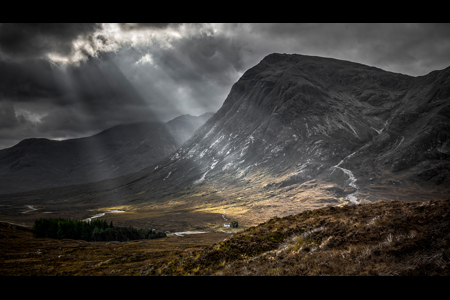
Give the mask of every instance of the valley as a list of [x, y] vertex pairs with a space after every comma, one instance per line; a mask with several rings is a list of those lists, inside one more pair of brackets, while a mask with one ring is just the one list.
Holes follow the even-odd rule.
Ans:
[[[278, 221], [289, 227], [289, 220], [312, 214], [331, 213], [329, 221], [337, 226], [339, 218], [352, 219], [351, 213], [367, 215], [364, 207], [371, 211], [370, 217], [375, 218], [385, 209], [395, 211], [399, 206], [412, 219], [422, 204], [434, 201], [444, 210], [430, 212], [431, 216], [442, 216], [447, 223], [447, 201], [450, 197], [450, 68], [415, 77], [385, 71], [380, 69], [351, 62], [313, 56], [280, 54], [267, 55], [259, 64], [246, 71], [233, 87], [219, 110], [207, 118], [178, 146], [154, 161], [145, 160], [146, 151], [135, 159], [132, 151], [124, 153], [119, 161], [132, 162], [140, 168], [111, 178], [102, 178], [95, 181], [54, 186], [37, 185], [36, 189], [11, 192], [3, 191], [0, 195], [0, 221], [6, 224], [20, 224], [30, 229], [35, 219], [55, 217], [83, 220], [94, 217], [111, 221], [118, 226], [129, 226], [145, 229], [151, 228], [171, 234], [167, 240], [135, 242], [151, 249], [169, 247], [166, 263], [170, 265], [175, 244], [184, 239], [190, 239], [192, 249], [213, 244], [232, 235], [231, 240], [246, 236], [248, 232]], [[32, 171], [14, 181], [24, 185], [45, 176], [30, 176], [43, 171], [31, 163], [27, 168]], [[277, 239], [276, 245], [255, 241], [254, 247], [274, 252], [282, 241]], [[149, 275], [172, 274], [162, 267], [149, 267], [143, 272]], [[319, 218], [311, 219], [314, 227], [302, 223], [303, 232], [328, 224]], [[8, 170], [14, 169], [9, 157], [4, 154], [3, 177], [9, 179]], [[238, 221], [239, 228], [224, 227], [230, 221]], [[447, 248], [448, 232], [442, 229], [443, 243]], [[113, 271], [108, 269], [87, 274], [105, 274]], [[203, 232], [208, 233], [176, 235], [180, 232]], [[115, 258], [108, 256], [102, 262], [96, 258], [95, 265]], [[214, 275], [235, 273], [215, 270]], [[141, 260], [153, 264], [153, 258], [146, 257]], [[158, 140], [149, 139], [148, 145], [158, 144]], [[346, 234], [330, 232], [328, 237]], [[346, 215], [334, 218], [333, 212]], [[130, 150], [135, 144], [126, 142]], [[133, 266], [133, 275], [140, 273]], [[373, 272], [363, 269], [364, 275]], [[400, 221], [391, 226], [402, 226]], [[289, 236], [283, 233], [283, 242]], [[76, 271], [67, 274], [83, 274]]]
[[24, 227], [0, 222], [0, 276], [251, 276], [448, 276], [450, 260], [450, 199], [440, 200], [404, 202], [398, 201], [380, 202], [364, 205], [326, 207], [280, 218], [276, 217], [259, 224], [237, 232], [211, 232], [196, 231], [183, 234], [176, 232], [160, 239], [119, 242], [90, 242], [66, 239], [33, 238], [31, 230]]

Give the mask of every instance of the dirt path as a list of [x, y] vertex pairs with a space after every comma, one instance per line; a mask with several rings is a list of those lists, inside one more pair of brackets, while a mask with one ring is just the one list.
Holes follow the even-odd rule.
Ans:
[[28, 213], [29, 212], [39, 210], [32, 205], [27, 205], [25, 206], [31, 209], [29, 210], [21, 213]]

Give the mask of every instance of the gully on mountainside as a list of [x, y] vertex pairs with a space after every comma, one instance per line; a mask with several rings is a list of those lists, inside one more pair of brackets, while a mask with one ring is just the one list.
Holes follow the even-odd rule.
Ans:
[[[365, 148], [374, 142], [372, 140], [367, 143], [354, 152], [350, 154], [341, 160], [337, 165], [333, 166], [333, 168], [338, 168], [344, 172], [348, 177], [350, 181], [348, 185], [356, 189], [356, 191], [352, 193], [347, 195], [345, 198], [351, 203], [355, 204], [359, 204], [359, 202], [356, 196], [359, 192], [359, 188], [356, 184], [357, 179], [356, 178], [351, 170], [340, 167], [340, 166], [345, 160], [350, 158], [356, 154], [359, 151]], [[383, 128], [379, 130], [374, 129], [377, 131], [378, 135], [382, 133], [386, 128], [390, 122], [386, 121]], [[335, 171], [333, 170], [332, 174]]]

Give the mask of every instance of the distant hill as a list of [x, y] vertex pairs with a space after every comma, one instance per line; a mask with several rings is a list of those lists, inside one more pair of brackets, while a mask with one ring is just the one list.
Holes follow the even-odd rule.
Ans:
[[90, 137], [58, 141], [40, 138], [27, 139], [10, 148], [0, 150], [0, 194], [12, 193], [59, 186], [91, 182], [112, 178], [138, 171], [151, 165], [177, 150], [197, 129], [214, 114], [207, 113], [198, 117], [183, 115], [165, 123], [151, 122], [143, 122], [116, 126]]

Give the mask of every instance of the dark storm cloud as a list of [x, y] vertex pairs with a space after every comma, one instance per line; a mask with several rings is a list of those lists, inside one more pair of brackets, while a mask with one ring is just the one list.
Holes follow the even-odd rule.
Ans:
[[[80, 136], [88, 132], [99, 131], [118, 124], [157, 119], [165, 121], [186, 113], [197, 115], [218, 109], [232, 83], [237, 79], [236, 70], [243, 67], [239, 60], [238, 47], [228, 38], [211, 35], [211, 31], [205, 30], [201, 24], [190, 24], [188, 30], [188, 36], [171, 41], [171, 48], [164, 43], [154, 43], [150, 52], [155, 64], [137, 62], [150, 51], [147, 46], [118, 45], [115, 52], [98, 52], [96, 57], [88, 56], [76, 65], [56, 67], [47, 61], [39, 58], [45, 57], [46, 51], [56, 51], [49, 45], [35, 53], [33, 58], [17, 60], [0, 60], [0, 101], [8, 100], [23, 104], [15, 107], [15, 114], [21, 113], [28, 122], [30, 134], [39, 134], [43, 137]], [[15, 58], [23, 58], [29, 56], [29, 49], [20, 49], [20, 45], [27, 48], [26, 38], [30, 38], [34, 45], [42, 45], [44, 39], [31, 37], [29, 26], [20, 24], [13, 32], [21, 32], [20, 38], [2, 49], [17, 49], [19, 54]], [[167, 28], [179, 29], [180, 24], [120, 24], [120, 28], [124, 31], [155, 29], [159, 32]], [[69, 44], [81, 34], [91, 34], [86, 26], [62, 38], [59, 44]], [[104, 44], [111, 44], [118, 42], [106, 33], [96, 35], [95, 39]], [[59, 32], [54, 32], [52, 26], [48, 25], [45, 31], [46, 36], [55, 37]], [[40, 106], [30, 106], [38, 102]], [[71, 25], [65, 31], [70, 32]]]
[[9, 57], [14, 59], [21, 58], [39, 58], [49, 53], [56, 53], [62, 55], [70, 55], [74, 50], [73, 41], [80, 37], [87, 39], [91, 39], [90, 35], [102, 26], [94, 23], [4, 23], [0, 25], [0, 52]]
[[177, 27], [182, 23], [119, 23], [120, 28], [125, 31], [135, 30], [152, 29], [157, 29], [155, 30], [161, 29], [165, 29], [171, 27]]
[[[142, 95], [163, 120], [168, 120], [181, 114], [188, 113], [192, 115], [199, 115], [207, 111], [215, 111], [219, 109], [232, 85], [238, 78], [244, 67], [240, 59], [240, 47], [233, 40], [223, 36], [210, 34], [206, 32], [198, 32], [196, 27], [195, 34], [172, 41], [170, 48], [157, 44], [152, 45], [150, 53], [147, 48], [123, 49], [116, 52], [116, 62], [127, 76], [133, 79], [134, 86], [138, 88]], [[148, 54], [150, 61], [139, 61]], [[129, 61], [131, 57], [135, 62]]]
[[35, 131], [34, 124], [25, 118], [23, 115], [17, 114], [14, 103], [11, 101], [0, 101], [0, 149], [12, 146], [21, 140], [25, 138], [33, 137], [36, 133]]
[[[424, 75], [432, 70], [446, 68], [450, 63], [450, 24], [434, 24], [422, 23], [408, 24], [400, 23], [388, 24], [384, 23], [338, 24], [320, 23], [322, 24], [262, 24], [246, 25], [250, 32], [259, 39], [264, 39], [272, 41], [262, 44], [260, 51], [271, 51], [292, 52], [311, 55], [326, 56], [353, 61], [375, 66], [387, 70], [416, 76]], [[282, 47], [275, 45], [282, 43]]]
[[[0, 103], [15, 103], [15, 109], [22, 108], [31, 110], [45, 116], [41, 120], [37, 126], [37, 130], [43, 133], [47, 130], [55, 129], [60, 127], [71, 131], [84, 130], [87, 125], [92, 126], [91, 130], [101, 130], [110, 125], [115, 125], [131, 119], [127, 107], [142, 106], [139, 111], [145, 110], [145, 105], [142, 101], [141, 97], [135, 90], [128, 80], [115, 65], [104, 58], [90, 58], [79, 65], [62, 68], [53, 68], [49, 62], [42, 60], [31, 60], [16, 62], [0, 62]], [[8, 111], [14, 110], [14, 106], [8, 105]], [[138, 115], [142, 120], [142, 115]]]
[[[86, 125], [90, 128], [99, 130], [123, 123], [128, 123], [147, 120], [157, 120], [157, 117], [148, 109], [147, 104], [143, 97], [115, 62], [116, 55], [105, 53], [96, 58], [92, 57], [76, 66], [70, 66], [58, 71], [62, 79], [61, 84], [65, 90], [71, 93], [67, 95], [66, 103], [70, 103], [70, 109], [80, 122], [73, 122], [74, 126]], [[53, 124], [57, 119], [52, 119], [49, 117], [42, 120]], [[63, 103], [62, 99], [57, 99], [56, 105]]]
[[54, 67], [47, 61], [39, 59], [31, 59], [16, 61], [0, 61], [0, 149], [11, 146], [25, 138], [35, 137], [58, 138], [69, 138], [90, 135], [119, 124], [150, 120], [157, 120], [142, 97], [126, 77], [110, 58], [111, 54], [104, 54], [97, 58], [91, 57], [77, 65], [61, 67]]
[[3, 129], [9, 129], [14, 128], [23, 123], [25, 123], [25, 120], [23, 116], [18, 116], [16, 115], [13, 103], [9, 101], [2, 101], [4, 102], [0, 102], [0, 130]]
[[173, 48], [169, 49], [159, 49], [158, 53], [153, 55], [158, 64], [176, 81], [188, 81], [201, 83], [199, 80], [211, 80], [220, 85], [227, 86], [231, 84], [229, 74], [238, 71], [242, 71], [244, 67], [241, 62], [239, 53], [240, 47], [233, 42], [233, 40], [220, 36], [214, 36], [204, 34], [188, 39], [181, 39], [175, 42]]
[[5, 99], [17, 101], [35, 101], [38, 99], [50, 99], [62, 94], [61, 88], [55, 75], [51, 65], [48, 61], [40, 59], [28, 59], [21, 61], [14, 61], [10, 60], [6, 61], [0, 61], [0, 100]]

